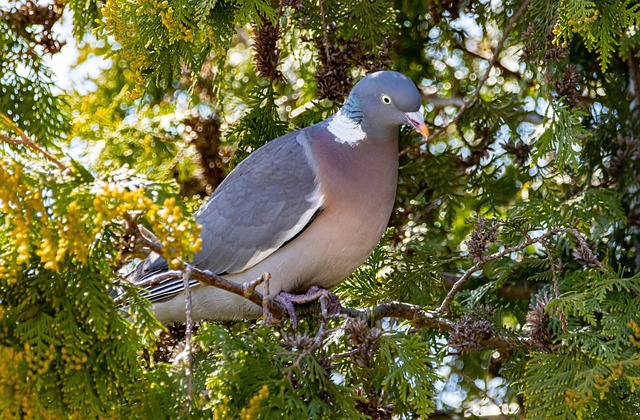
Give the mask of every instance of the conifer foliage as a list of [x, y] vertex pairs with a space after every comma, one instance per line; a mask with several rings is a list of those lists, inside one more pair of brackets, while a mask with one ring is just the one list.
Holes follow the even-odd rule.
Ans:
[[[634, 0], [417, 1], [413, 0], [134, 0], [11, 0], [0, 6], [0, 405], [1, 418], [424, 418], [429, 416], [504, 414], [512, 418], [633, 418], [640, 410], [640, 5]], [[198, 227], [191, 215], [230, 170], [255, 149], [285, 132], [320, 121], [335, 112], [358, 77], [382, 67], [401, 71], [416, 81], [424, 96], [424, 116], [433, 130], [429, 143], [404, 131], [401, 140], [399, 194], [387, 234], [369, 260], [335, 290], [345, 308], [330, 318], [322, 302], [303, 309], [300, 325], [294, 330], [287, 319], [277, 324], [277, 306], [265, 320], [230, 323], [209, 322], [161, 327], [151, 314], [148, 301], [122, 276], [151, 250], [161, 252], [178, 275], [215, 282], [184, 263], [199, 250]], [[84, 76], [71, 87], [56, 76], [48, 63], [74, 40], [55, 33], [61, 19], [71, 19], [79, 56], [77, 70], [103, 62], [100, 72]], [[113, 288], [126, 291], [114, 301]]]

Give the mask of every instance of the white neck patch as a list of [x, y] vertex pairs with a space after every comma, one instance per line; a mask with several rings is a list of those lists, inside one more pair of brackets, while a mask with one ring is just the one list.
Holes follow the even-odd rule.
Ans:
[[328, 125], [328, 129], [335, 137], [337, 142], [354, 145], [363, 140], [366, 136], [359, 123], [350, 118], [342, 113], [340, 109], [331, 120]]

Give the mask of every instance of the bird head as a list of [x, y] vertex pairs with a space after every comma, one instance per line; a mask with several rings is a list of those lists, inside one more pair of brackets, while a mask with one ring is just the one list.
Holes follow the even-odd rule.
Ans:
[[390, 132], [397, 132], [398, 127], [407, 123], [423, 136], [428, 137], [428, 130], [423, 117], [419, 110], [422, 103], [422, 98], [420, 93], [413, 81], [404, 75], [394, 71], [379, 71], [366, 76], [355, 85], [340, 112], [359, 124], [368, 137], [379, 138], [386, 138]]

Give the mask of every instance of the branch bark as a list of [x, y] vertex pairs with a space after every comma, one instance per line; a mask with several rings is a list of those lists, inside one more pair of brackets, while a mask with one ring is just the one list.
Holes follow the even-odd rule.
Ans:
[[[578, 245], [576, 251], [586, 263], [605, 269], [601, 262], [593, 255], [583, 236], [574, 228], [553, 228], [534, 238], [526, 233], [524, 242], [487, 256], [483, 256], [458, 279], [449, 274], [449, 281], [451, 288], [437, 310], [426, 310], [420, 306], [398, 302], [384, 303], [368, 309], [342, 307], [340, 313], [347, 316], [375, 322], [388, 317], [403, 319], [411, 322], [415, 328], [437, 330], [441, 332], [453, 332], [460, 323], [448, 318], [451, 302], [473, 274], [481, 270], [486, 263], [502, 258], [512, 253], [521, 251], [533, 244], [539, 243], [547, 246], [546, 241], [554, 235], [568, 234], [575, 238]], [[177, 269], [171, 270], [136, 284], [140, 287], [152, 285], [168, 279], [181, 278], [194, 278], [204, 285], [216, 287], [241, 296], [262, 307], [270, 314], [278, 318], [287, 317], [287, 311], [279, 302], [256, 291], [256, 287], [270, 278], [268, 272], [256, 280], [240, 284], [228, 280], [210, 272], [201, 270], [180, 260]], [[535, 347], [526, 337], [501, 333], [493, 333], [489, 336], [480, 338], [477, 348], [493, 349], [503, 352], [509, 352], [518, 347]], [[145, 248], [162, 255], [165, 246], [145, 236], [138, 229], [137, 240], [142, 242]], [[326, 319], [327, 314], [326, 303], [321, 300], [321, 318]]]
[[22, 145], [43, 156], [58, 167], [62, 171], [70, 170], [70, 168], [54, 156], [42, 148], [29, 138], [24, 131], [17, 126], [9, 117], [0, 112], [0, 122], [5, 124], [20, 136], [19, 140], [0, 134], [0, 140], [9, 143]]
[[[437, 330], [441, 332], [452, 332], [456, 327], [456, 322], [446, 318], [438, 311], [428, 311], [416, 305], [398, 302], [381, 304], [369, 309], [342, 308], [342, 314], [375, 322], [387, 317], [409, 320], [415, 328]], [[483, 340], [481, 344], [481, 349], [492, 349], [504, 352], [511, 352], [515, 347], [529, 346], [527, 339], [522, 337], [509, 337], [498, 334], [496, 334]]]
[[[490, 61], [492, 57], [486, 57], [479, 53], [475, 51], [469, 50], [462, 42], [458, 41], [456, 43], [456, 47], [462, 51], [470, 55], [483, 60]], [[498, 67], [506, 73], [513, 77], [520, 79], [522, 78], [522, 75], [516, 71], [511, 70], [502, 64], [499, 59], [495, 61], [495, 66]]]
[[[488, 66], [483, 75], [479, 80], [475, 89], [468, 99], [465, 101], [456, 114], [449, 122], [437, 129], [431, 137], [434, 138], [438, 137], [447, 131], [448, 127], [457, 122], [465, 111], [476, 102], [479, 96], [481, 89], [488, 79], [491, 71], [495, 65], [506, 41], [513, 28], [531, 2], [531, 0], [525, 0], [510, 19], [505, 28], [503, 34], [495, 48], [491, 57], [488, 61]], [[415, 144], [401, 151], [398, 156], [403, 156], [418, 149], [427, 143], [430, 140], [426, 139]]]
[[443, 314], [449, 313], [451, 303], [455, 296], [463, 287], [473, 274], [481, 270], [487, 262], [500, 259], [514, 252], [519, 252], [531, 245], [536, 243], [545, 244], [546, 240], [555, 235], [560, 234], [567, 233], [574, 237], [578, 243], [580, 252], [587, 253], [583, 259], [589, 263], [593, 264], [599, 268], [604, 270], [604, 267], [591, 252], [589, 247], [584, 238], [575, 228], [554, 228], [537, 237], [533, 238], [527, 235], [525, 241], [519, 245], [507, 248], [501, 251], [482, 258], [464, 273], [453, 285], [438, 309], [437, 308], [436, 313]]
[[[237, 283], [230, 281], [219, 275], [190, 266], [179, 258], [178, 265], [175, 270], [169, 270], [161, 274], [154, 276], [147, 280], [136, 283], [136, 286], [143, 287], [157, 284], [165, 280], [182, 278], [187, 267], [190, 271], [190, 278], [198, 280], [202, 285], [215, 287], [244, 297], [259, 306], [264, 307], [265, 303], [268, 302], [268, 309], [275, 317], [280, 318], [286, 316], [287, 312], [285, 308], [274, 299], [268, 299], [259, 292], [255, 290], [258, 285], [265, 281], [269, 276], [269, 272], [257, 279], [246, 283]], [[135, 217], [130, 214], [125, 214], [124, 218], [130, 227], [135, 226], [133, 230], [135, 237], [134, 241], [136, 244], [133, 248], [140, 249], [147, 249], [160, 255], [164, 254], [164, 245], [155, 239], [152, 234], [142, 227], [137, 224]]]
[[[500, 297], [511, 300], [528, 300], [541, 289], [541, 285], [525, 280], [521, 280], [513, 281], [505, 280], [498, 291]], [[441, 273], [445, 281], [445, 286], [449, 291], [460, 278], [461, 276], [450, 273]]]
[[190, 410], [193, 397], [193, 381], [192, 358], [192, 341], [193, 329], [192, 306], [191, 291], [189, 286], [189, 282], [192, 269], [191, 264], [186, 264], [182, 273], [183, 283], [185, 290], [185, 311], [186, 323], [184, 357], [186, 369], [185, 371], [187, 384], [186, 383], [187, 388], [186, 403], [183, 411], [187, 414]]
[[[436, 110], [451, 106], [460, 107], [464, 105], [465, 101], [465, 97], [460, 94], [455, 94], [449, 97], [442, 97], [436, 94], [427, 94], [423, 92], [422, 95], [422, 101], [431, 104]], [[539, 114], [533, 111], [525, 113], [522, 109], [518, 108], [517, 111], [523, 113], [522, 120], [523, 122], [527, 122], [534, 125], [541, 125], [544, 121], [543, 117]], [[406, 151], [404, 149], [401, 153], [401, 155]]]

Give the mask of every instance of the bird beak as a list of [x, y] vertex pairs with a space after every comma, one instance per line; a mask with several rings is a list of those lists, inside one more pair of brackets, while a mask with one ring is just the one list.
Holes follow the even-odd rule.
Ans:
[[428, 138], [429, 132], [427, 127], [424, 121], [423, 115], [419, 112], [411, 112], [405, 113], [408, 123], [419, 133], [426, 138]]

